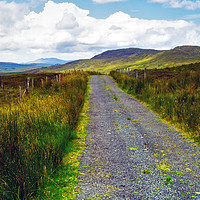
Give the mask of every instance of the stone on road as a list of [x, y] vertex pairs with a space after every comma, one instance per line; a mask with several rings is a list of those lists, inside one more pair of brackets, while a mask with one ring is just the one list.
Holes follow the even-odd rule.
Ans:
[[200, 199], [200, 166], [200, 160], [199, 147], [193, 143], [187, 140], [183, 134], [167, 123], [163, 123], [157, 115], [147, 108], [137, 100], [126, 94], [117, 87], [110, 77], [106, 76], [92, 76], [90, 82], [91, 87], [90, 102], [91, 106], [89, 111], [90, 121], [87, 129], [86, 148], [81, 159], [81, 175], [78, 177], [79, 181], [78, 187], [80, 192], [75, 199], [155, 199], [168, 199], [172, 200], [185, 199]]

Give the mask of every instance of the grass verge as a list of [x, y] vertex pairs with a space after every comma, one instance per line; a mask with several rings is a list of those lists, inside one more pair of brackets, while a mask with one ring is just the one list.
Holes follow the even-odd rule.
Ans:
[[184, 70], [174, 69], [174, 71], [165, 69], [165, 71], [153, 70], [147, 79], [139, 78], [138, 79], [130, 77], [128, 75], [117, 72], [112, 71], [110, 75], [122, 90], [140, 100], [166, 120], [170, 122], [179, 129], [186, 133], [189, 138], [197, 144], [200, 145], [200, 119], [199, 115], [200, 109], [200, 92], [200, 86], [199, 82], [200, 78], [200, 74], [199, 71], [190, 72], [190, 71], [186, 69]]
[[88, 124], [88, 120], [89, 116], [88, 116], [87, 112], [89, 108], [89, 103], [90, 85], [88, 84], [85, 96], [85, 102], [79, 118], [78, 128], [77, 126], [76, 133], [77, 137], [69, 143], [65, 153], [65, 155], [61, 164], [59, 168], [56, 173], [57, 174], [53, 174], [47, 179], [45, 188], [41, 191], [39, 191], [39, 195], [33, 200], [43, 200], [41, 199], [50, 200], [57, 200], [62, 199], [71, 200], [75, 198], [77, 193], [79, 192], [76, 186], [78, 184], [78, 180], [77, 178], [79, 174], [80, 176], [79, 168], [80, 170], [80, 158], [85, 148], [85, 144], [86, 130]]

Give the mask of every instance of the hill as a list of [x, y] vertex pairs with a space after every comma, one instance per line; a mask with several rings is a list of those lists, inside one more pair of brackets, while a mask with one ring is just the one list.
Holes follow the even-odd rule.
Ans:
[[39, 67], [39, 68], [42, 66], [33, 63], [29, 64], [23, 64], [8, 62], [0, 62], [0, 72], [7, 71], [22, 71], [26, 69], [34, 68]]
[[79, 70], [83, 69], [84, 70], [96, 70], [101, 72], [105, 72], [107, 73], [112, 70], [124, 68], [136, 69], [153, 68], [160, 68], [180, 66], [180, 65], [193, 63], [200, 62], [200, 46], [180, 46], [173, 49], [160, 51], [149, 49], [144, 49], [132, 48], [126, 49], [110, 50], [97, 55], [90, 59], [80, 60], [73, 61], [63, 65], [52, 66], [38, 70], [34, 70], [30, 72], [38, 72], [36, 71], [44, 72], [48, 71], [49, 72], [59, 72], [57, 71], [63, 72], [67, 70], [75, 70], [73, 69]]
[[45, 67], [55, 65], [65, 64], [71, 61], [67, 61], [55, 58], [40, 58], [40, 59], [33, 61], [25, 63], [21, 63], [4, 62], [0, 62], [0, 72], [2, 73], [17, 72], [21, 72], [29, 70], [36, 70], [40, 71], [42, 66], [42, 68]]
[[124, 58], [132, 55], [133, 57], [133, 55], [138, 56], [146, 54], [155, 54], [161, 52], [163, 51], [161, 51], [149, 49], [130, 48], [127, 49], [124, 49], [110, 50], [107, 51], [93, 57], [92, 59], [115, 59], [120, 57], [121, 58], [123, 57]]
[[68, 62], [71, 62], [69, 61], [63, 60], [55, 58], [41, 58], [34, 61], [28, 63], [31, 64], [35, 64], [47, 66], [51, 65], [64, 64]]

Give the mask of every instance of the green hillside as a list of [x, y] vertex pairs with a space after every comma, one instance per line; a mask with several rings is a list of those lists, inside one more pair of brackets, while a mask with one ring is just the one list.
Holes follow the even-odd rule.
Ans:
[[151, 68], [159, 68], [179, 66], [179, 65], [186, 64], [195, 63], [200, 61], [200, 46], [181, 46], [170, 50], [159, 51], [150, 49], [142, 49], [134, 48], [114, 50], [107, 51], [93, 57], [94, 58], [74, 61], [63, 65], [52, 66], [38, 70], [34, 70], [30, 72], [45, 72], [49, 71], [54, 72], [63, 72], [67, 70], [94, 70], [107, 73], [112, 70], [124, 68], [136, 69]]

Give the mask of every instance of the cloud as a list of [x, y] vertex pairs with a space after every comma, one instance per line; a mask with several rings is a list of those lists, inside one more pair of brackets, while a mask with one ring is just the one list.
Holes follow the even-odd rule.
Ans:
[[195, 14], [193, 15], [187, 15], [182, 19], [200, 19], [200, 14]]
[[30, 7], [33, 8], [37, 8], [37, 7], [42, 5], [43, 3], [49, 1], [47, 0], [29, 0]]
[[0, 35], [2, 35], [6, 34], [10, 31], [14, 30], [19, 24], [22, 20], [23, 22], [24, 17], [29, 11], [28, 6], [25, 4], [17, 4], [13, 2], [12, 2], [8, 4], [7, 5], [6, 1], [1, 1], [0, 4], [0, 31], [1, 29]]
[[171, 21], [163, 20], [146, 20], [135, 18], [121, 11], [115, 13], [104, 19], [99, 19], [89, 16], [89, 11], [81, 9], [72, 3], [55, 3], [52, 1], [48, 1], [41, 12], [37, 13], [29, 10], [25, 4], [20, 4], [0, 2], [0, 59], [4, 61], [13, 58], [13, 60], [32, 60], [39, 57], [49, 57], [51, 56], [66, 59], [73, 59], [84, 58], [83, 56], [91, 57], [105, 49], [132, 47], [163, 49], [168, 49], [180, 45], [188, 44], [189, 45], [200, 45], [200, 27], [191, 22], [180, 20]]
[[77, 24], [76, 19], [73, 14], [69, 13], [70, 14], [66, 13], [63, 15], [63, 16], [62, 20], [57, 23], [56, 27], [59, 29], [75, 29], [73, 28], [78, 27], [78, 22]]
[[118, 2], [127, 1], [125, 0], [94, 0], [92, 1], [96, 3], [100, 3], [104, 4], [105, 3]]
[[200, 7], [200, 1], [198, 0], [193, 0], [195, 1], [189, 0], [149, 0], [150, 2], [157, 3], [161, 3], [165, 5], [166, 6], [174, 8], [185, 8], [191, 10], [199, 9]]

